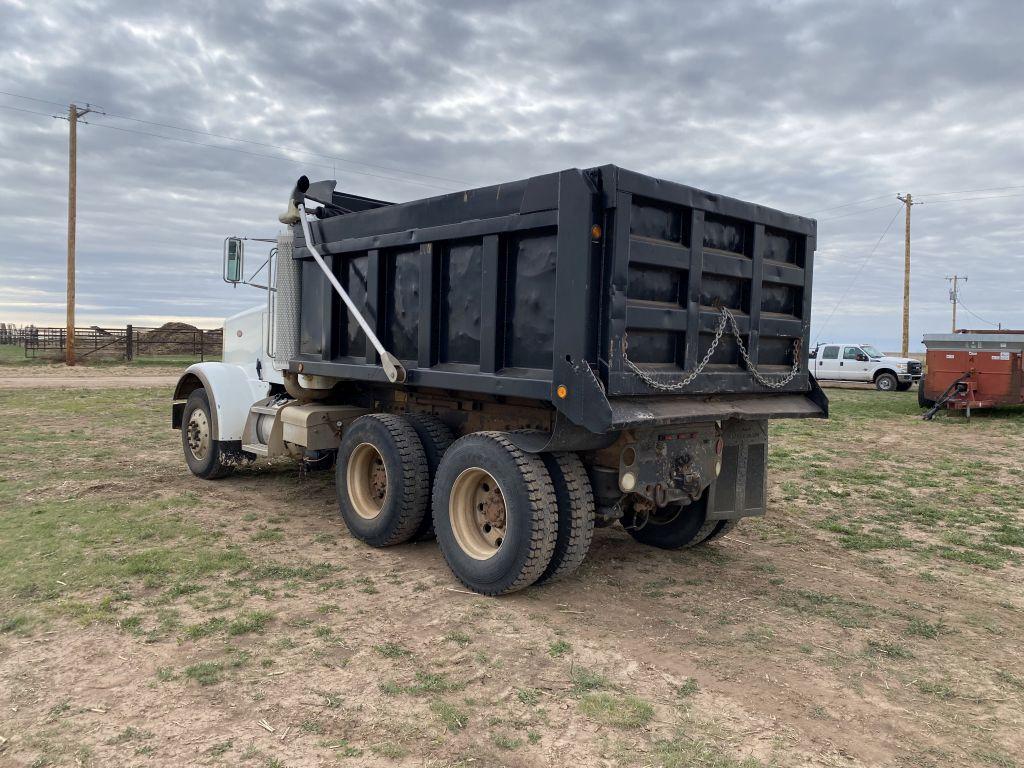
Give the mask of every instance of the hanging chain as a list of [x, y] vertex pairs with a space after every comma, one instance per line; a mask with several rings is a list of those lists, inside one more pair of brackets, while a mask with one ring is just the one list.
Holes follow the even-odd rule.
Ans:
[[795, 338], [793, 344], [793, 363], [791, 371], [782, 379], [770, 380], [760, 373], [750, 359], [749, 354], [743, 342], [735, 317], [726, 307], [720, 307], [721, 317], [712, 342], [703, 358], [696, 368], [681, 381], [669, 384], [658, 381], [651, 373], [641, 368], [629, 358], [627, 353], [628, 341], [624, 336], [622, 346], [623, 360], [628, 368], [638, 375], [645, 383], [655, 389], [663, 391], [679, 391], [690, 385], [705, 369], [718, 346], [727, 327], [730, 326], [743, 360], [752, 377], [763, 386], [770, 389], [779, 389], [788, 384], [795, 378], [799, 371], [801, 339]]

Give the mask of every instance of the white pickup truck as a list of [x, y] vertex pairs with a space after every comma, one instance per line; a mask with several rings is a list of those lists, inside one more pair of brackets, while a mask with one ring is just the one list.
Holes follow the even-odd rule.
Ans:
[[829, 343], [818, 345], [810, 354], [814, 376], [819, 380], [853, 381], [874, 383], [877, 389], [883, 391], [906, 391], [922, 377], [922, 363], [915, 359], [885, 355], [869, 344], [839, 344]]

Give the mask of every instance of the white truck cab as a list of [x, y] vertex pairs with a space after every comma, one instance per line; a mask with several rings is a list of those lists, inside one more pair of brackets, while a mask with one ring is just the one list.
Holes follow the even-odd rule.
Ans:
[[883, 391], [905, 391], [921, 379], [922, 363], [915, 359], [885, 355], [869, 344], [841, 343], [827, 343], [818, 345], [810, 354], [814, 376], [820, 380], [848, 381], [874, 383], [877, 389]]

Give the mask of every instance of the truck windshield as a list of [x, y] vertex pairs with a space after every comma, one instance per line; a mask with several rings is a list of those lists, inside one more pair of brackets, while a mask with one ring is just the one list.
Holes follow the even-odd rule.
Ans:
[[883, 354], [871, 345], [861, 345], [861, 349], [871, 358], [876, 359], [883, 357]]

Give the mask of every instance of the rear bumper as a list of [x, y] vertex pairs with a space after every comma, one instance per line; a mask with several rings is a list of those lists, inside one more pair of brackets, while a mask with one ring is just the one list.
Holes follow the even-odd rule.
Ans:
[[611, 430], [617, 430], [726, 420], [759, 421], [780, 418], [828, 418], [828, 399], [811, 376], [811, 391], [801, 394], [771, 394], [741, 395], [611, 398]]

